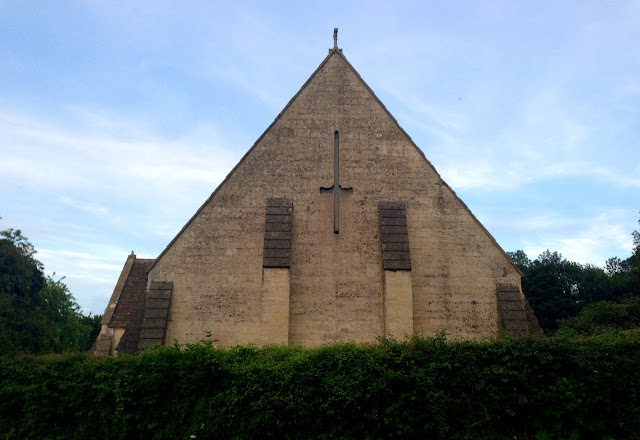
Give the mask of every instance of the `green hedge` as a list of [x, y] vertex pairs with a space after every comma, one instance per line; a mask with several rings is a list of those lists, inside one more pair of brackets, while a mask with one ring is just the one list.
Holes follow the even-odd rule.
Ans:
[[99, 359], [83, 354], [11, 357], [0, 357], [0, 437], [10, 439], [170, 439], [241, 438], [327, 438], [526, 439], [637, 439], [640, 432], [640, 337], [636, 335], [613, 335], [578, 339], [527, 339], [484, 343], [446, 342], [441, 339], [416, 339], [408, 343], [383, 342], [375, 345], [342, 344], [315, 349], [289, 348], [285, 347], [214, 349], [204, 343], [183, 347], [165, 347], [137, 355]]

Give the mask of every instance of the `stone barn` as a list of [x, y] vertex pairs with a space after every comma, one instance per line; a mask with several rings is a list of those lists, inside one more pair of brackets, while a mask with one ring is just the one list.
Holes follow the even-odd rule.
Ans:
[[379, 337], [401, 339], [415, 335], [432, 336], [444, 329], [452, 338], [479, 339], [541, 332], [521, 289], [521, 273], [495, 240], [443, 179], [338, 48], [334, 31], [334, 46], [312, 75], [218, 187], [156, 259], [138, 259], [133, 253], [128, 257], [103, 317], [102, 330], [92, 349], [98, 355], [137, 351], [157, 344], [190, 343], [210, 337], [217, 345], [274, 344], [316, 346], [337, 341], [373, 342]]

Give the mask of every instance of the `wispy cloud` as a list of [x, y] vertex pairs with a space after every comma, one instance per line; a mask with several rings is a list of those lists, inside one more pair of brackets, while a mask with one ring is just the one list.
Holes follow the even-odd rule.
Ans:
[[515, 230], [520, 230], [524, 237], [523, 248], [532, 259], [548, 249], [561, 252], [565, 258], [584, 264], [593, 264], [603, 267], [607, 258], [617, 256], [621, 258], [628, 258], [632, 249], [631, 231], [635, 228], [635, 220], [637, 220], [637, 211], [631, 210], [613, 210], [608, 212], [602, 212], [592, 217], [579, 217], [554, 213], [512, 221], [511, 227]]
[[[511, 189], [536, 182], [569, 177], [582, 177], [591, 178], [616, 187], [640, 187], [636, 164], [640, 164], [640, 153], [629, 151], [629, 162], [622, 164], [609, 158], [606, 153], [612, 140], [609, 134], [604, 137], [590, 129], [587, 123], [569, 115], [568, 104], [564, 110], [548, 110], [560, 107], [557, 102], [527, 102], [518, 110], [519, 115], [492, 133], [488, 133], [471, 122], [467, 124], [468, 133], [462, 133], [458, 130], [451, 130], [437, 139], [441, 142], [430, 147], [432, 158], [445, 178], [453, 186], [459, 188], [480, 187], [492, 189]], [[477, 117], [468, 114], [463, 116], [464, 121], [475, 121]]]
[[[4, 196], [9, 203], [3, 205], [5, 221], [25, 217], [16, 227], [22, 227], [39, 249], [38, 257], [49, 271], [66, 276], [65, 282], [77, 295], [82, 305], [95, 313], [101, 313], [96, 296], [109, 296], [130, 247], [136, 247], [141, 257], [155, 257], [196, 209], [225, 177], [244, 152], [220, 147], [218, 142], [224, 142], [211, 126], [201, 126], [177, 139], [169, 139], [134, 121], [129, 122], [117, 117], [111, 118], [104, 112], [75, 108], [70, 113], [77, 126], [72, 129], [73, 122], [50, 120], [4, 108], [0, 116], [0, 172]], [[27, 218], [35, 207], [49, 218], [43, 228]], [[22, 188], [22, 197], [14, 202], [7, 198], [18, 188]], [[91, 292], [84, 290], [91, 285], [95, 286]], [[112, 247], [108, 242], [127, 247]], [[158, 241], [154, 244], [150, 241], [153, 237]]]
[[95, 216], [104, 216], [109, 215], [109, 210], [104, 206], [102, 206], [96, 203], [79, 201], [69, 197], [59, 197], [59, 202], [63, 204], [71, 207], [91, 214]]
[[87, 123], [80, 126], [80, 130], [75, 130], [62, 124], [48, 123], [32, 118], [10, 114], [6, 111], [0, 114], [0, 143], [7, 146], [2, 153], [3, 158], [0, 169], [4, 175], [25, 185], [63, 190], [79, 185], [83, 187], [102, 187], [112, 185], [115, 179], [124, 179], [132, 184], [144, 188], [150, 185], [169, 187], [176, 184], [189, 184], [193, 183], [214, 185], [220, 182], [232, 167], [240, 154], [210, 142], [217, 136], [205, 137], [209, 130], [201, 130], [177, 140], [162, 138], [152, 132], [141, 132], [134, 123], [126, 125], [121, 121], [107, 119], [103, 114], [83, 112], [83, 118]]
[[66, 276], [80, 302], [90, 310], [102, 312], [122, 264], [132, 247], [140, 256], [155, 257], [238, 161], [326, 55], [334, 25], [340, 27], [340, 44], [345, 54], [449, 184], [481, 211], [479, 217], [509, 248], [524, 248], [533, 256], [545, 249], [560, 250], [567, 258], [591, 263], [628, 251], [630, 230], [636, 226], [640, 180], [640, 127], [637, 100], [640, 89], [640, 53], [637, 49], [640, 8], [637, 2], [618, 2], [614, 5], [577, 2], [516, 3], [502, 0], [487, 4], [446, 2], [357, 4], [329, 0], [320, 4], [301, 2], [276, 5], [270, 3], [174, 2], [133, 3], [85, 2], [31, 6], [18, 2], [8, 4], [0, 29], [8, 44], [0, 46], [0, 191], [3, 225], [21, 227], [36, 244], [48, 269]]
[[81, 251], [72, 251], [56, 248], [39, 248], [37, 257], [45, 266], [47, 273], [51, 275], [55, 272], [56, 277], [64, 276], [63, 282], [67, 285], [85, 311], [98, 314], [103, 312], [107, 301], [114, 287], [128, 253], [125, 249], [112, 248], [95, 242], [90, 244], [94, 249]]

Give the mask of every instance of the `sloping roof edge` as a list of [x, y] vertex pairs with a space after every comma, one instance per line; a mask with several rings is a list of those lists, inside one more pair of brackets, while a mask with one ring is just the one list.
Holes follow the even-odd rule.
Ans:
[[111, 327], [127, 327], [131, 321], [131, 317], [140, 306], [140, 298], [144, 298], [144, 294], [147, 284], [148, 269], [154, 260], [152, 259], [141, 259], [134, 256], [133, 261], [121, 291], [108, 326]]
[[136, 259], [136, 255], [132, 252], [127, 258], [114, 289], [101, 320], [101, 325], [109, 325], [114, 313], [128, 277], [134, 262]]
[[298, 91], [289, 101], [272, 122], [224, 179], [165, 248], [158, 256], [148, 270], [148, 272], [152, 270], [158, 262], [166, 253], [209, 202], [235, 171], [243, 162], [297, 98], [331, 57], [334, 55], [340, 56], [356, 76], [362, 83], [410, 142], [420, 155], [433, 170], [440, 179], [440, 180], [452, 193], [488, 237], [497, 247], [514, 269], [522, 276], [524, 276], [523, 272], [519, 269], [504, 250], [498, 243], [492, 235], [476, 217], [469, 208], [449, 185], [448, 183], [444, 181], [437, 170], [427, 158], [424, 153], [415, 143], [411, 137], [401, 126], [395, 118], [360, 75], [343, 54], [341, 49], [333, 49], [329, 53]]
[[427, 158], [423, 152], [415, 143], [411, 137], [400, 125], [395, 118], [360, 75], [356, 69], [351, 64], [341, 52], [337, 53], [343, 58], [346, 63], [356, 76], [372, 95], [383, 109], [395, 123], [402, 133], [406, 136], [417, 151], [432, 169], [440, 179], [440, 180], [452, 193], [474, 220], [481, 228], [489, 238], [497, 247], [516, 271], [522, 276], [524, 276], [523, 272], [519, 269], [491, 234], [471, 211], [469, 207], [464, 202], [449, 185], [448, 183], [444, 181], [437, 170]]
[[187, 222], [178, 233], [158, 256], [150, 267], [147, 272], [151, 271], [157, 263], [166, 253], [194, 220], [225, 183], [256, 147], [264, 137], [271, 129], [307, 86], [319, 71], [334, 54], [341, 54], [341, 50], [335, 49], [330, 52], [293, 97], [289, 101], [272, 122], [254, 143], [248, 151], [243, 156], [240, 160], [227, 175], [195, 213]]

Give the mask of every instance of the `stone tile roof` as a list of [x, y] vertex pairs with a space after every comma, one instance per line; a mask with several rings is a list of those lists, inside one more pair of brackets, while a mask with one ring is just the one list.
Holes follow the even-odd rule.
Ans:
[[138, 352], [138, 346], [144, 315], [144, 299], [142, 299], [140, 307], [134, 311], [131, 320], [119, 342], [115, 349], [120, 353], [124, 353], [133, 354]]
[[154, 259], [135, 259], [132, 266], [112, 317], [109, 323], [109, 327], [127, 327], [131, 321], [135, 312], [144, 305], [144, 297], [147, 284], [147, 272], [153, 263]]

